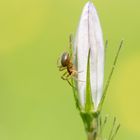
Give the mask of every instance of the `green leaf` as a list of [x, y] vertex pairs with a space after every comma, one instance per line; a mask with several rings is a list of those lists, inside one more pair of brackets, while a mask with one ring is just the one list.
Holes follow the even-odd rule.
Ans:
[[101, 101], [99, 105], [99, 110], [101, 110], [105, 99], [108, 88], [110, 84], [113, 73], [114, 73], [115, 67], [116, 66], [119, 55], [121, 49], [123, 44], [123, 39], [120, 44], [117, 52], [115, 58], [113, 62], [112, 68], [108, 78], [104, 89], [103, 94]]
[[90, 79], [90, 49], [88, 55], [87, 69], [86, 82], [86, 99], [85, 108], [85, 112], [89, 112], [93, 111], [93, 105], [91, 93]]

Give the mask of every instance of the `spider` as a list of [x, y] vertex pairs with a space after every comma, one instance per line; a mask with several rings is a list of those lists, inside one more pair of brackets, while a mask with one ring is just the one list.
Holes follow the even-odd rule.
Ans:
[[[71, 35], [69, 40], [70, 42], [70, 52], [68, 53], [69, 52], [65, 52], [61, 55], [60, 59], [57, 59], [60, 60], [61, 65], [58, 65], [58, 66], [60, 72], [61, 71], [67, 70], [65, 72], [61, 77], [61, 79], [66, 80], [70, 85], [70, 86], [74, 87], [73, 86], [69, 80], [69, 79], [74, 78], [76, 79], [76, 76], [78, 72], [77, 71], [75, 68], [74, 64], [72, 62], [72, 56], [73, 58], [72, 53], [72, 49], [71, 51], [72, 43], [72, 37]], [[57, 65], [58, 63], [58, 62], [57, 60]]]

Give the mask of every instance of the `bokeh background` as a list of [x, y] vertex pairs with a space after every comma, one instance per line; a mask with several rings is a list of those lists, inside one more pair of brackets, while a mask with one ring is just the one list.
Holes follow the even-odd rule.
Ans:
[[[57, 59], [61, 53], [67, 49], [69, 44], [68, 39], [70, 33], [75, 33], [77, 28], [81, 12], [86, 0], [11, 0], [0, 0], [0, 139], [5, 140], [85, 140], [86, 137], [81, 119], [76, 109], [71, 88], [66, 82], [61, 80], [60, 77], [62, 73], [57, 70], [56, 63]], [[115, 115], [121, 124], [121, 128], [115, 140], [140, 140], [140, 55], [140, 41], [139, 37], [140, 31], [140, 0], [94, 0], [97, 9], [100, 17], [104, 36], [104, 42], [107, 38], [109, 41], [109, 45], [107, 51], [105, 73], [106, 80], [111, 68], [114, 56], [121, 40], [124, 39], [124, 45], [121, 51], [115, 72], [112, 79], [104, 106], [103, 116], [109, 113], [110, 123]]]

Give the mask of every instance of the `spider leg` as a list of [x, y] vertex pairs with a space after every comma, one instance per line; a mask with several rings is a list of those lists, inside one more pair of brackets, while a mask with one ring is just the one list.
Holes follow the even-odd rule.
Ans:
[[64, 66], [60, 65], [57, 65], [58, 68], [62, 68]]
[[77, 74], [82, 72], [84, 71], [80, 71], [72, 70], [73, 73], [72, 73], [70, 78], [72, 78], [76, 80], [77, 81], [81, 82], [85, 82], [86, 81], [79, 80], [76, 76]]
[[[60, 77], [64, 80], [68, 80], [72, 77], [69, 76], [71, 76], [67, 71]], [[67, 74], [67, 75], [66, 76], [66, 74]]]
[[76, 77], [73, 77], [73, 79], [75, 79], [76, 81], [83, 82], [87, 82], [85, 81], [80, 80]]
[[84, 72], [82, 71], [70, 70], [73, 72], [72, 76], [74, 76], [78, 74]]
[[76, 74], [81, 73], [85, 71], [81, 71], [71, 70]]
[[66, 81], [68, 82], [70, 86], [76, 89], [77, 89], [77, 88], [73, 86], [69, 80], [72, 78], [74, 78], [73, 74], [70, 75], [69, 73], [66, 77]]
[[67, 74], [67, 70], [61, 77], [61, 79], [66, 80], [64, 76]]
[[59, 69], [59, 71], [62, 71], [66, 69], [66, 67], [60, 66]]
[[[71, 82], [68, 80], [72, 78], [72, 75], [71, 75], [69, 73], [67, 74], [67, 72], [66, 72], [61, 77], [63, 80], [66, 80], [71, 87], [76, 89], [76, 87], [75, 87], [71, 84]], [[67, 75], [66, 74], [67, 74]], [[66, 75], [66, 76], [65, 76]]]

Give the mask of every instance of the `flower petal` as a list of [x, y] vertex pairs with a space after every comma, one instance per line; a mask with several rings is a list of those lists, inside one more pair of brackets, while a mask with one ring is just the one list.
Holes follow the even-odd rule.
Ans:
[[[95, 107], [95, 111], [97, 108], [99, 103], [102, 96], [103, 81], [104, 73], [104, 49], [103, 42], [102, 33], [101, 29], [100, 24], [96, 10], [92, 2], [87, 2], [84, 8], [81, 16], [79, 25], [75, 40], [74, 47], [74, 60], [75, 64], [77, 67], [76, 68], [79, 73], [78, 72], [78, 77], [77, 86], [81, 103], [82, 106], [85, 107], [86, 85], [87, 68], [88, 56], [89, 48], [90, 50], [90, 83], [92, 98]], [[83, 81], [85, 82], [80, 82]]]
[[[88, 13], [89, 1], [85, 6], [82, 13], [80, 20], [80, 23], [79, 24], [77, 33], [74, 45], [74, 51], [76, 58], [75, 56], [75, 60], [74, 60], [77, 66], [77, 71], [79, 72], [78, 74], [78, 78], [79, 82], [77, 83], [77, 87], [79, 92], [80, 100], [83, 107], [84, 107], [85, 103], [85, 99], [86, 85], [86, 73], [87, 69], [88, 53], [89, 49], [88, 36], [88, 15], [89, 15]], [[80, 82], [80, 81], [84, 81], [85, 82]]]
[[97, 12], [93, 4], [91, 3], [90, 2], [89, 9], [89, 41], [91, 53], [90, 62], [90, 73], [91, 87], [92, 97], [94, 104], [94, 109], [97, 110], [97, 108], [101, 99], [103, 92], [103, 88], [104, 70], [104, 50], [103, 37], [101, 28], [100, 23]]

